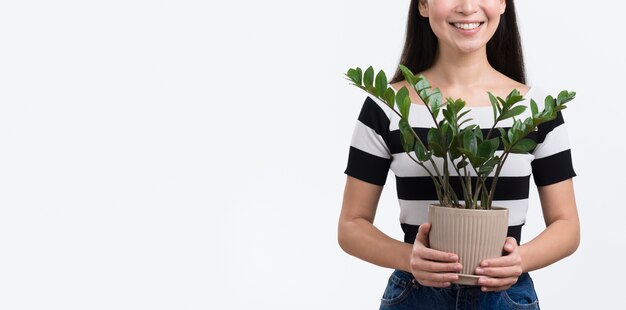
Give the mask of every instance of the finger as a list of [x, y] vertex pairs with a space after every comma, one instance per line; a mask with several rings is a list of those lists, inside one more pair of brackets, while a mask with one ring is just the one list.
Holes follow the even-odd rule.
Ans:
[[518, 277], [522, 274], [522, 270], [521, 266], [515, 265], [516, 266], [498, 267], [484, 268], [480, 267], [476, 268], [475, 273], [477, 275], [481, 275], [498, 278]]
[[480, 285], [482, 290], [492, 291], [500, 289], [507, 287], [510, 287], [516, 283], [518, 278], [517, 277], [501, 278], [483, 277], [478, 278], [478, 285]]
[[419, 226], [418, 233], [416, 237], [416, 240], [420, 241], [421, 243], [427, 247], [429, 247], [429, 238], [428, 238], [431, 226], [431, 224], [429, 223], [423, 223], [423, 224]]
[[481, 262], [480, 267], [486, 268], [489, 267], [503, 267], [517, 265], [521, 265], [521, 258], [519, 255], [515, 254], [516, 255], [512, 254], [511, 255], [503, 256], [495, 258], [487, 259]]
[[[431, 273], [422, 271], [414, 273], [414, 277], [422, 284], [422, 282], [435, 283], [440, 283], [438, 284], [457, 281], [459, 277], [457, 273]], [[427, 286], [433, 286], [432, 284]]]
[[507, 237], [507, 238], [505, 241], [504, 247], [503, 247], [506, 252], [511, 253], [517, 248], [517, 243], [515, 238], [511, 237]]
[[414, 267], [418, 270], [435, 273], [450, 272], [459, 272], [462, 270], [462, 266], [459, 262], [449, 263], [444, 263], [426, 260], [422, 260], [417, 262]]
[[459, 258], [457, 254], [446, 252], [440, 251], [428, 248], [422, 248], [419, 252], [419, 256], [423, 259], [434, 261], [445, 262], [458, 262]]

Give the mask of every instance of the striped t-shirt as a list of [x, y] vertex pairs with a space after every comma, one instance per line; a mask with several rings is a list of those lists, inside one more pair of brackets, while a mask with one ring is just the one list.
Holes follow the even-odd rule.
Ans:
[[[346, 174], [369, 183], [381, 186], [385, 184], [389, 169], [394, 172], [400, 209], [400, 220], [405, 242], [413, 243], [419, 225], [428, 221], [428, 205], [438, 203], [435, 188], [432, 180], [425, 170], [410, 159], [404, 151], [401, 142], [401, 136], [398, 126], [399, 116], [381, 100], [368, 96], [363, 105], [353, 135], [349, 152]], [[505, 207], [509, 209], [509, 235], [520, 241], [521, 227], [525, 222], [528, 206], [530, 179], [532, 174], [536, 186], [543, 186], [559, 182], [576, 176], [573, 169], [568, 137], [562, 114], [558, 112], [557, 118], [541, 125], [527, 137], [536, 141], [538, 145], [527, 154], [510, 154], [505, 162], [500, 174], [494, 195], [493, 206]], [[435, 124], [426, 107], [422, 104], [412, 103], [410, 109], [409, 122], [423, 142], [427, 141], [427, 132]], [[493, 124], [493, 113], [491, 105], [479, 107], [468, 107], [472, 110], [464, 117], [474, 119], [468, 123], [479, 125], [485, 137]], [[541, 111], [546, 93], [533, 87], [525, 95], [526, 100], [517, 104], [529, 106], [525, 112], [516, 118], [523, 119], [530, 116], [530, 98], [535, 99]], [[454, 169], [450, 169], [450, 182], [462, 204], [463, 198], [460, 182]], [[498, 123], [498, 127], [508, 130], [512, 124], [512, 118]], [[441, 172], [443, 159], [433, 157]], [[494, 130], [490, 137], [499, 137], [499, 131]], [[503, 147], [501, 142], [497, 153], [502, 153]], [[426, 166], [433, 172], [430, 162], [425, 162]], [[486, 182], [490, 186], [492, 180], [490, 176]], [[471, 173], [475, 182], [475, 173]]]

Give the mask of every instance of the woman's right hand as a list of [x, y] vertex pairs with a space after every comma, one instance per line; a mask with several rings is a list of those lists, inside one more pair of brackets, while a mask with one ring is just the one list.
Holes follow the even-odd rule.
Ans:
[[458, 255], [454, 254], [435, 250], [429, 248], [429, 235], [431, 223], [423, 223], [419, 228], [412, 250], [410, 261], [410, 270], [414, 277], [421, 285], [435, 287], [446, 287], [451, 285], [451, 282], [458, 280], [458, 272], [462, 270], [462, 266], [459, 261]]

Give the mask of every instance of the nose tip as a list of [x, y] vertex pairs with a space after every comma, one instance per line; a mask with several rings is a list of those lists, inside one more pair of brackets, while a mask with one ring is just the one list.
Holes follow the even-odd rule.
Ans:
[[457, 8], [457, 12], [460, 13], [466, 14], [470, 14], [474, 13], [478, 11], [478, 1], [474, 0], [463, 0], [462, 2], [461, 0]]

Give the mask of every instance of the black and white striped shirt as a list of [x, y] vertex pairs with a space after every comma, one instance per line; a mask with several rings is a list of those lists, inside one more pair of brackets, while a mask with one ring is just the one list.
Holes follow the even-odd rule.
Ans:
[[[346, 174], [364, 181], [381, 186], [385, 184], [389, 169], [395, 174], [397, 191], [400, 208], [400, 222], [405, 235], [405, 242], [413, 243], [419, 225], [428, 220], [428, 205], [438, 203], [434, 185], [432, 180], [424, 169], [411, 160], [403, 150], [398, 124], [399, 118], [385, 103], [376, 98], [368, 96], [363, 105], [354, 132], [349, 152]], [[527, 137], [536, 141], [538, 146], [527, 154], [510, 154], [501, 171], [494, 195], [493, 205], [509, 208], [509, 235], [520, 241], [521, 227], [525, 222], [528, 206], [530, 179], [532, 174], [536, 186], [543, 186], [559, 182], [576, 176], [572, 163], [568, 136], [562, 115], [560, 111], [556, 119], [540, 125], [537, 131], [533, 132]], [[428, 129], [434, 126], [432, 118], [424, 104], [411, 104], [409, 122], [421, 139], [426, 142]], [[479, 125], [485, 136], [493, 124], [493, 112], [491, 106], [473, 107], [466, 117], [474, 119], [470, 122]], [[532, 87], [525, 96], [526, 100], [517, 104], [530, 105], [530, 98], [534, 98], [541, 110], [545, 98], [548, 94]], [[460, 200], [464, 198], [460, 182], [453, 168], [450, 173], [452, 185]], [[497, 124], [507, 130], [512, 124], [512, 118]], [[522, 120], [530, 116], [530, 106], [525, 113], [517, 117]], [[434, 158], [441, 170], [443, 159]], [[498, 137], [500, 132], [492, 132], [492, 137]], [[503, 152], [501, 144], [497, 152]], [[491, 184], [491, 176], [486, 183]], [[424, 163], [430, 168], [430, 163]]]

